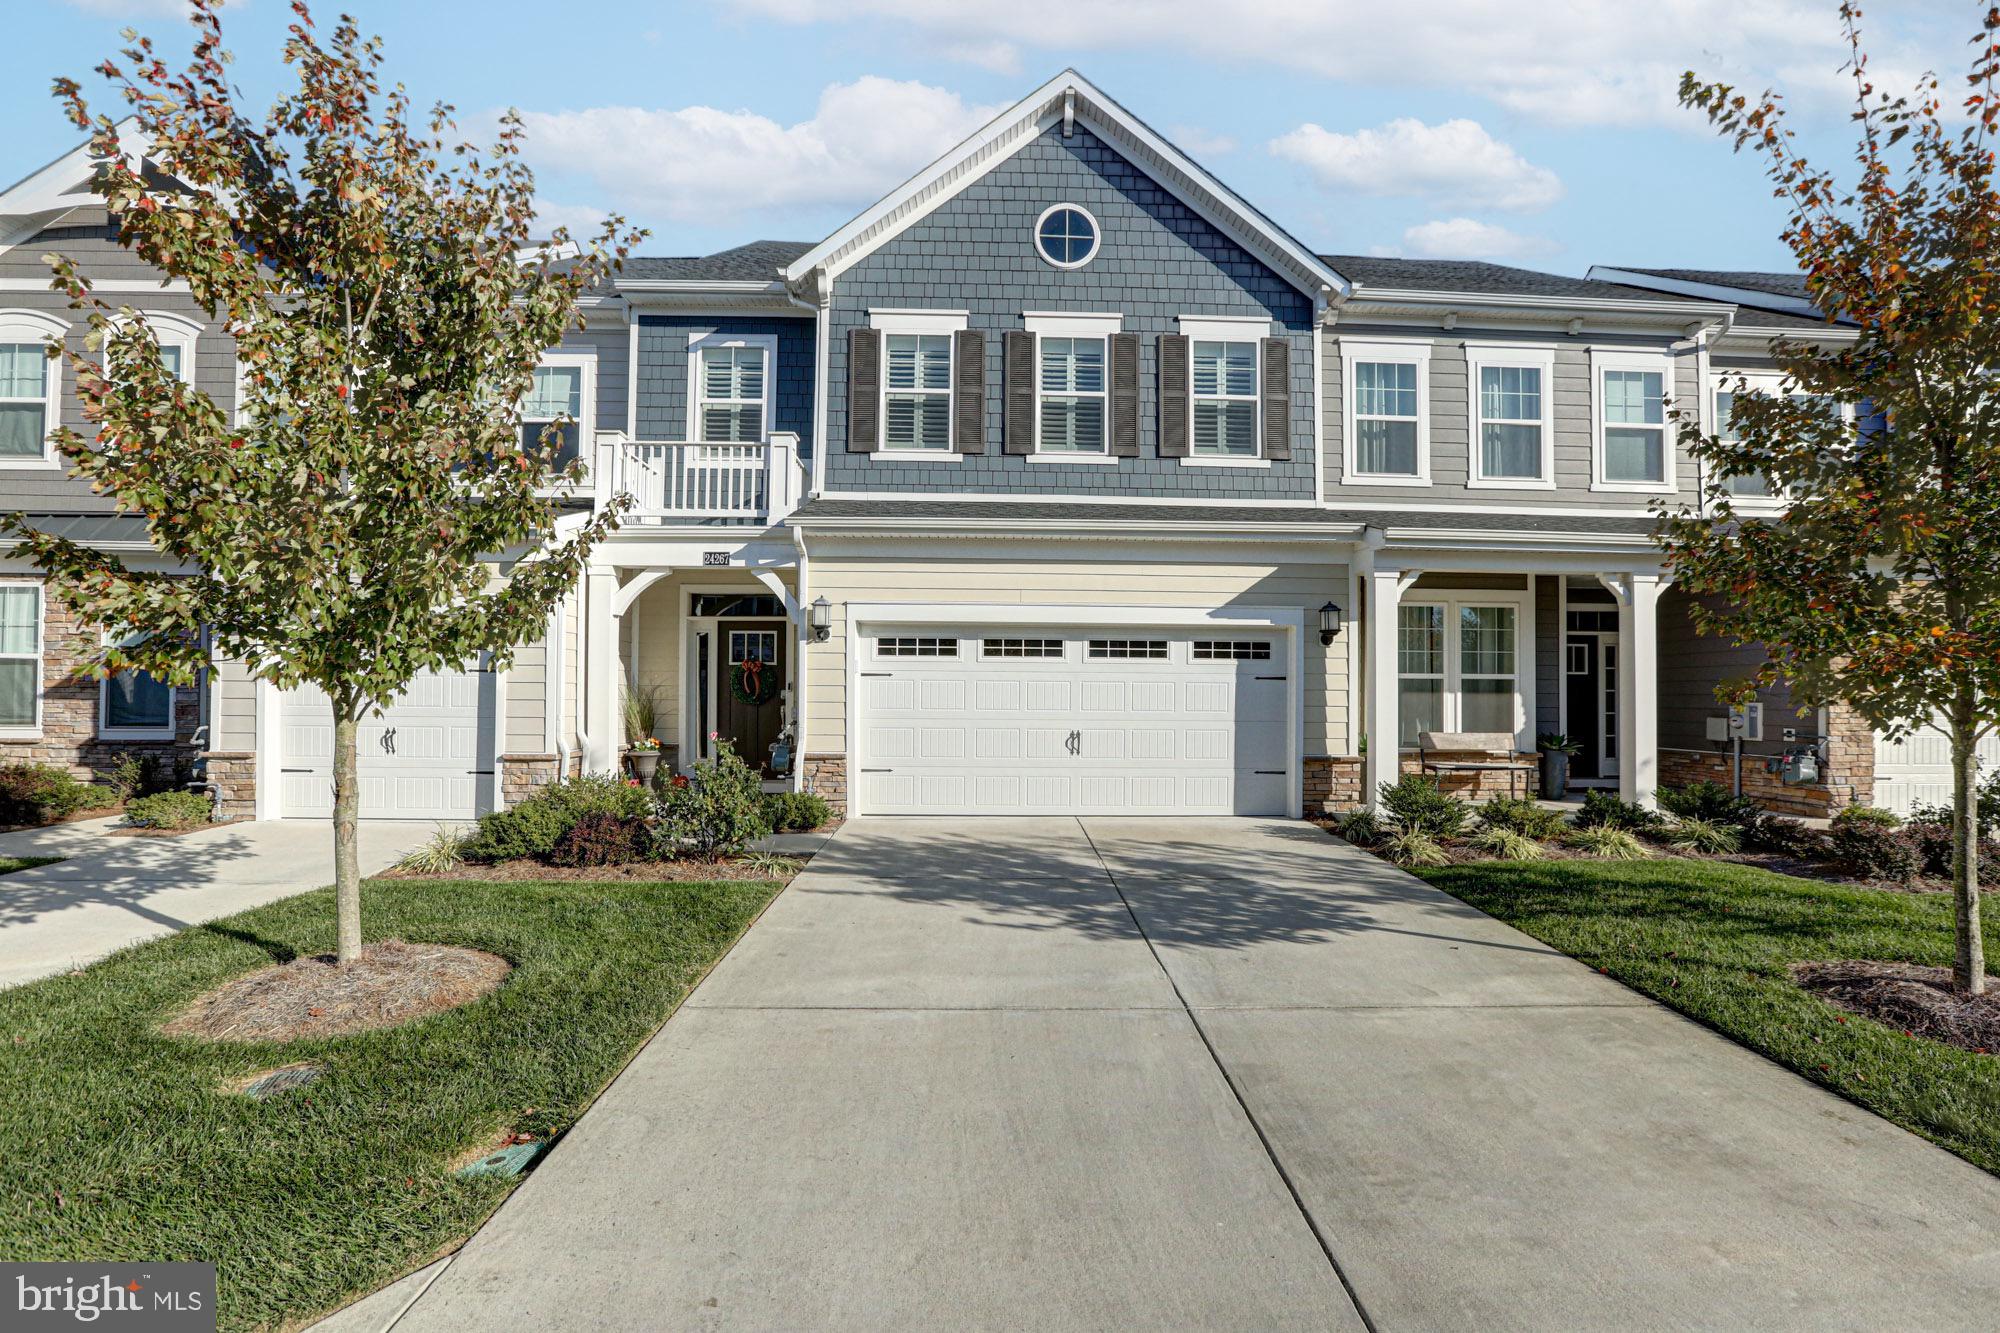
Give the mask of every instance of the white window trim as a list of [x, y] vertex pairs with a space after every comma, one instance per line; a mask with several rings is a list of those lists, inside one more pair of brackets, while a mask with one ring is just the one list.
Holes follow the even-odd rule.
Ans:
[[[43, 451], [39, 458], [0, 458], [0, 470], [45, 470], [61, 468], [61, 461], [47, 437], [60, 426], [60, 412], [63, 363], [59, 358], [46, 361], [44, 379], [45, 407]], [[51, 336], [66, 336], [71, 326], [65, 321], [38, 311], [8, 309], [0, 311], [0, 342], [45, 343]], [[33, 734], [40, 735], [39, 725]]]
[[[883, 443], [870, 457], [885, 460], [957, 460], [962, 458], [956, 433], [957, 419], [958, 333], [968, 328], [969, 312], [942, 310], [895, 310], [870, 308], [870, 326], [883, 338], [877, 417], [883, 433]], [[889, 389], [887, 369], [887, 338], [892, 335], [946, 336], [949, 344], [949, 374], [947, 392], [947, 445], [943, 450], [925, 449], [893, 449], [886, 446]]]
[[[1189, 453], [1178, 461], [1184, 466], [1207, 467], [1270, 468], [1270, 460], [1263, 456], [1262, 375], [1263, 339], [1271, 336], [1272, 320], [1257, 317], [1179, 316], [1178, 321], [1180, 332], [1189, 341], [1188, 419], [1186, 424]], [[1193, 344], [1204, 341], [1250, 343], [1253, 351], [1253, 388], [1250, 398], [1254, 408], [1253, 440], [1257, 450], [1251, 455], [1197, 455], [1194, 451], [1194, 419], [1197, 400], [1193, 380]]]
[[706, 442], [712, 447], [747, 447], [768, 442], [773, 429], [776, 384], [778, 379], [777, 336], [767, 334], [746, 335], [709, 330], [689, 330], [687, 351], [686, 442], [702, 443], [700, 435], [700, 411], [702, 400], [701, 351], [710, 348], [739, 347], [762, 347], [765, 353], [761, 438], [757, 441], [730, 441]]
[[[175, 738], [178, 701], [178, 686], [167, 685], [167, 720], [161, 727], [114, 727], [108, 724], [108, 694], [110, 677], [100, 677], [96, 721], [96, 734], [99, 739], [136, 741], [147, 740], [171, 740]], [[107, 633], [101, 637], [106, 646], [112, 643], [113, 636]]]
[[[1704, 410], [1710, 415], [1713, 432], [1718, 437], [1726, 427], [1719, 414], [1716, 396], [1725, 390], [1734, 391], [1733, 386], [1740, 378], [1748, 391], [1790, 397], [1809, 397], [1813, 395], [1798, 393], [1784, 394], [1783, 387], [1789, 378], [1777, 370], [1754, 370], [1742, 371], [1725, 370], [1711, 372], [1705, 391]], [[1745, 514], [1766, 515], [1782, 513], [1791, 505], [1791, 498], [1767, 493], [1762, 496], [1730, 495], [1732, 510]], [[1856, 409], [1852, 403], [1841, 403], [1840, 408], [1843, 421], [1852, 427]], [[1707, 480], [1705, 464], [1703, 475], [1704, 490]]]
[[[1031, 237], [1031, 243], [1037, 256], [1044, 263], [1059, 270], [1070, 271], [1082, 268], [1092, 262], [1100, 251], [1103, 240], [1103, 228], [1096, 216], [1088, 209], [1077, 203], [1059, 202], [1043, 210], [1036, 219]], [[1050, 257], [1041, 245], [1040, 234], [1044, 224], [1055, 212], [1069, 210], [1082, 214], [1091, 224], [1093, 235], [1091, 246], [1081, 259], [1062, 263]]]
[[[1461, 731], [1463, 696], [1459, 612], [1465, 608], [1503, 607], [1515, 610], [1514, 735], [1517, 749], [1527, 749], [1537, 724], [1533, 705], [1537, 687], [1532, 594], [1526, 591], [1494, 591], [1413, 588], [1396, 607], [1435, 606], [1444, 607], [1444, 706], [1443, 731]], [[1397, 682], [1405, 678], [1398, 663]], [[1399, 748], [1414, 751], [1415, 745]]]
[[[1113, 370], [1110, 337], [1122, 331], [1123, 314], [1078, 314], [1047, 312], [1023, 312], [1024, 327], [1035, 337], [1033, 369], [1035, 387], [1034, 452], [1027, 456], [1034, 461], [1115, 465], [1120, 461], [1112, 452], [1113, 422]], [[1041, 446], [1041, 421], [1043, 397], [1041, 362], [1041, 342], [1044, 337], [1103, 339], [1105, 343], [1104, 377], [1104, 449], [1099, 453], [1044, 451]]]
[[[0, 739], [18, 740], [42, 738], [44, 722], [44, 696], [46, 640], [46, 588], [41, 580], [21, 578], [0, 578], [0, 586], [32, 588], [36, 599], [35, 623], [36, 629], [36, 649], [32, 657], [34, 664], [34, 700], [35, 714], [32, 726], [0, 725]], [[29, 656], [10, 654], [4, 660], [17, 660]]]
[[[575, 351], [549, 351], [540, 358], [536, 368], [581, 367], [577, 424], [579, 458], [587, 468], [594, 466], [596, 371], [595, 353]], [[529, 418], [523, 413], [519, 424], [524, 426], [531, 421], [549, 421], [560, 418]], [[571, 488], [559, 483], [549, 488], [550, 494]], [[592, 485], [587, 477], [580, 485], [586, 488]]]
[[[1617, 351], [1591, 348], [1589, 396], [1592, 438], [1592, 491], [1652, 494], [1672, 494], [1678, 492], [1676, 428], [1671, 414], [1674, 408], [1674, 360], [1667, 352]], [[1604, 474], [1605, 438], [1603, 374], [1611, 370], [1653, 372], [1662, 376], [1663, 399], [1662, 444], [1663, 478], [1660, 482], [1607, 480]]]
[[[1429, 340], [1386, 341], [1340, 340], [1342, 363], [1342, 485], [1377, 486], [1432, 486], [1431, 465], [1429, 367], [1433, 346]], [[1360, 474], [1356, 468], [1355, 366], [1362, 362], [1385, 362], [1411, 364], [1417, 367], [1416, 474]]]
[[[1464, 343], [1468, 366], [1468, 489], [1554, 490], [1554, 415], [1553, 410], [1555, 349], [1551, 346]], [[1482, 436], [1483, 416], [1482, 374], [1485, 368], [1533, 368], [1540, 373], [1540, 475], [1536, 478], [1487, 477], [1482, 474], [1483, 458]]]
[[[180, 349], [182, 367], [180, 377], [183, 383], [192, 387], [195, 381], [195, 363], [196, 347], [201, 331], [200, 324], [186, 316], [165, 311], [143, 310], [138, 312], [138, 317], [153, 333], [156, 342], [163, 347], [172, 346]], [[121, 319], [114, 322], [122, 328], [126, 321]]]

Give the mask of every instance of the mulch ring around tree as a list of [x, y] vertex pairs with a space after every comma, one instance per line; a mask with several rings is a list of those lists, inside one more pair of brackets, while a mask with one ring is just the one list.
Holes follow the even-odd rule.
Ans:
[[1983, 1055], [2000, 1049], [2000, 978], [1989, 978], [1989, 990], [1975, 998], [1954, 993], [1950, 969], [1852, 959], [1848, 961], [1794, 963], [1789, 970], [1796, 983], [1840, 1008], [1912, 1035], [1929, 1038]]
[[513, 965], [497, 955], [464, 947], [385, 940], [365, 946], [357, 961], [337, 965], [332, 955], [316, 955], [261, 969], [202, 995], [160, 1030], [167, 1035], [217, 1041], [280, 1042], [309, 1037], [328, 1037], [392, 1027], [467, 1004], [498, 989]]

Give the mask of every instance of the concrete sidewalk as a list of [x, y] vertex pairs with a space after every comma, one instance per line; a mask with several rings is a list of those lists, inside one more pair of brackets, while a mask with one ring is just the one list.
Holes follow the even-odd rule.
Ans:
[[[107, 836], [117, 822], [106, 818], [0, 835], [0, 855], [60, 855], [65, 861], [0, 876], [0, 987], [70, 970], [123, 947], [331, 883], [333, 875], [332, 827], [318, 821], [274, 821], [232, 824], [171, 838]], [[431, 823], [364, 821], [359, 834], [363, 874], [381, 870], [433, 835]]]
[[334, 1329], [592, 1328], [1357, 1328], [1366, 1314], [1376, 1328], [1953, 1327], [1983, 1326], [2000, 1291], [2000, 1182], [1309, 826], [1275, 821], [866, 821], [846, 826], [513, 1197], [444, 1269], [336, 1318]]

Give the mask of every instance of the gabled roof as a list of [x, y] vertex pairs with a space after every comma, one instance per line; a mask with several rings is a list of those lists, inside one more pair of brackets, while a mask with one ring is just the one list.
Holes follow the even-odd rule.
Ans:
[[813, 248], [813, 242], [758, 240], [701, 257], [654, 257], [634, 256], [626, 260], [620, 279], [642, 281], [744, 281], [779, 282], [782, 269]]
[[[33, 236], [73, 209], [93, 204], [97, 198], [88, 189], [98, 168], [87, 140], [0, 192], [0, 254]], [[143, 162], [149, 146], [139, 137], [137, 117], [128, 117], [117, 124], [121, 155], [131, 162]]]
[[1413, 291], [1620, 300], [1635, 299], [1631, 287], [1479, 261], [1388, 258], [1346, 255], [1324, 255], [1323, 260], [1354, 282], [1357, 295], [1365, 297], [1371, 290]]
[[1612, 267], [1629, 274], [1799, 299], [1809, 299], [1805, 276], [1795, 272], [1784, 272], [1663, 268], [1645, 268], [1626, 266], [1602, 266]]
[[1852, 322], [1844, 319], [1827, 320], [1812, 301], [1803, 275], [1793, 271], [1762, 271], [1649, 268], [1597, 265], [1590, 269], [1590, 277], [1641, 289], [1707, 300], [1727, 301], [1744, 308], [1736, 323], [1761, 328], [1852, 327]]
[[1065, 69], [814, 247], [788, 263], [783, 274], [789, 283], [800, 287], [822, 266], [834, 276], [952, 197], [1051, 126], [1070, 117], [1106, 140], [1194, 211], [1238, 242], [1307, 294], [1317, 297], [1325, 288], [1336, 301], [1348, 294], [1348, 281], [1280, 227], [1073, 69]]

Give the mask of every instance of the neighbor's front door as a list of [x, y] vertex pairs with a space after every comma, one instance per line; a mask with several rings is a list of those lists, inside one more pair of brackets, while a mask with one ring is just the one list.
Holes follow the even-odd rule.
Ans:
[[[717, 630], [722, 649], [722, 668], [717, 686], [716, 730], [745, 762], [771, 776], [769, 749], [783, 730], [783, 703], [781, 692], [785, 678], [784, 621], [721, 621]], [[765, 696], [762, 703], [747, 701], [742, 695]]]

